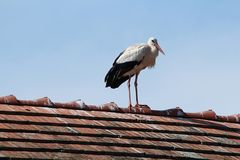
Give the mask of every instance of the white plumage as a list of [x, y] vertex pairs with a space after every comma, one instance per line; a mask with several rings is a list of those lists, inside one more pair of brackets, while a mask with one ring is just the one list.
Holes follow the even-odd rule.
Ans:
[[156, 58], [158, 55], [159, 51], [164, 54], [163, 50], [162, 50], [158, 44], [157, 39], [156, 39], [152, 37], [148, 40], [147, 44], [138, 44], [130, 46], [119, 55], [115, 60], [112, 67], [107, 74], [105, 78], [106, 86], [106, 87], [110, 86], [111, 88], [115, 88], [119, 87], [122, 83], [128, 80], [129, 100], [129, 107], [131, 107], [131, 100], [130, 85], [130, 81], [132, 76], [136, 75], [135, 83], [136, 99], [136, 106], [139, 107], [138, 99], [137, 84], [137, 79], [139, 74], [141, 70], [145, 69], [147, 67], [152, 68], [155, 64]]

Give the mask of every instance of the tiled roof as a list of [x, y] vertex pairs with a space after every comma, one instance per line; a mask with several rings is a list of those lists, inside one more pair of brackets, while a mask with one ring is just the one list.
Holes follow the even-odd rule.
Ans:
[[35, 100], [19, 100], [14, 96], [0, 97], [0, 158], [11, 159], [105, 159], [143, 159], [147, 158], [162, 159], [175, 159], [179, 160], [183, 159], [190, 160], [215, 159], [219, 160], [224, 159], [240, 160], [240, 114], [229, 116], [218, 116], [213, 110], [197, 113], [186, 113], [180, 108], [176, 108], [163, 111], [152, 110], [147, 106], [142, 106], [142, 110], [136, 110], [130, 111], [126, 108], [119, 108], [115, 103], [110, 103], [98, 106], [84, 104], [84, 102], [80, 100], [68, 103], [54, 103], [47, 97]]

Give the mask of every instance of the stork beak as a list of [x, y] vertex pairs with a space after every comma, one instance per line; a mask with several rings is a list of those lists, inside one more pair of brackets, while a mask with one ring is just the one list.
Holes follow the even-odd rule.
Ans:
[[157, 43], [156, 46], [157, 48], [164, 56], [165, 54], [161, 48]]

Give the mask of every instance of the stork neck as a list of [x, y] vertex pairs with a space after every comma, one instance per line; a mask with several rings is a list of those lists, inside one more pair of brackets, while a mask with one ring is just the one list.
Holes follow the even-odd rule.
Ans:
[[158, 50], [156, 46], [152, 45], [151, 44], [151, 49], [152, 53], [156, 53], [157, 55], [158, 51]]

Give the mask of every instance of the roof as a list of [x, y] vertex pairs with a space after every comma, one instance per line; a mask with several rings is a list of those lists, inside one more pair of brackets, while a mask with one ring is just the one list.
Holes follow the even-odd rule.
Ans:
[[120, 108], [114, 103], [110, 103], [98, 106], [92, 105], [86, 105], [83, 101], [79, 100], [68, 103], [55, 103], [46, 97], [35, 100], [18, 100], [14, 95], [0, 97], [0, 158], [13, 159], [115, 159], [146, 159], [150, 158], [157, 159], [191, 159], [195, 160], [210, 159], [231, 159], [236, 160], [240, 159], [240, 114], [229, 116], [219, 116], [212, 110], [196, 113], [186, 113], [180, 107], [162, 111], [152, 110], [147, 106], [143, 105], [141, 110], [134, 110], [130, 111], [126, 108]]

